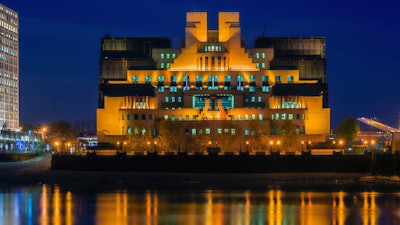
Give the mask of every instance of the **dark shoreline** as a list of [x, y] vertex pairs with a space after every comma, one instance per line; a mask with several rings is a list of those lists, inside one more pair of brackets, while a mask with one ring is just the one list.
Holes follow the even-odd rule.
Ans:
[[[339, 171], [311, 172], [303, 172], [299, 170], [294, 172], [259, 172], [255, 173], [241, 172], [197, 172], [160, 170], [163, 168], [158, 166], [157, 171], [112, 171], [106, 166], [102, 169], [93, 170], [88, 168], [78, 171], [79, 165], [74, 170], [50, 168], [54, 164], [53, 155], [44, 155], [27, 161], [0, 163], [0, 188], [28, 186], [54, 185], [68, 189], [93, 190], [195, 190], [266, 190], [271, 189], [294, 190], [318, 190], [381, 191], [398, 191], [400, 187], [400, 179], [395, 173], [372, 177], [369, 171], [358, 172], [354, 171], [343, 172]], [[212, 163], [221, 161], [213, 159]], [[341, 162], [336, 159], [331, 159], [335, 162]], [[275, 161], [274, 165], [282, 161]]]

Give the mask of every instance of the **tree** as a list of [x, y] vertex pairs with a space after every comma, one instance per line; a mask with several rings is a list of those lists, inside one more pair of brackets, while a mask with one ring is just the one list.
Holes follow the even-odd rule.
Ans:
[[282, 128], [283, 143], [283, 147], [286, 149], [290, 150], [294, 150], [296, 146], [297, 142], [298, 135], [296, 133], [296, 128], [295, 124], [292, 121], [286, 120]]
[[359, 131], [359, 125], [357, 121], [354, 117], [348, 117], [344, 119], [336, 130], [337, 137], [344, 140], [346, 145], [347, 146], [351, 145], [357, 136]]
[[56, 121], [51, 123], [50, 122], [48, 135], [49, 139], [49, 142], [53, 144], [54, 145], [56, 145], [59, 150], [62, 150], [66, 148], [66, 144], [68, 143], [72, 146], [77, 140], [77, 134], [74, 130], [73, 132], [72, 126], [69, 122], [63, 121]]

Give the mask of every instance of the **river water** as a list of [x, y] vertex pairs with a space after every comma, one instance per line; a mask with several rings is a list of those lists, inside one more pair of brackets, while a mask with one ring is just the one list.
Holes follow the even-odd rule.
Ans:
[[400, 193], [324, 191], [286, 191], [275, 189], [262, 191], [240, 190], [176, 190], [109, 190], [96, 191], [84, 189], [69, 190], [55, 185], [30, 185], [23, 187], [10, 187], [0, 189], [0, 225], [30, 225], [39, 224], [46, 225], [50, 224], [57, 225], [89, 224], [104, 225], [173, 225], [177, 224], [192, 225], [259, 225], [263, 224], [274, 225], [334, 225], [355, 224], [370, 225], [385, 224], [389, 225], [400, 224]]

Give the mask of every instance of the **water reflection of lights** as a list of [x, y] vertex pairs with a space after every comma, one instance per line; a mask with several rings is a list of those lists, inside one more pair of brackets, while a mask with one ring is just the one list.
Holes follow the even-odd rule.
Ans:
[[104, 193], [79, 194], [69, 191], [64, 191], [58, 187], [44, 185], [36, 188], [18, 189], [8, 192], [0, 189], [0, 224], [24, 224], [29, 225], [38, 223], [43, 225], [58, 224], [72, 225], [84, 218], [90, 218], [88, 224], [107, 225], [135, 225], [182, 224], [193, 225], [197, 224], [220, 225], [224, 224], [247, 225], [259, 225], [263, 224], [276, 225], [324, 225], [332, 224], [339, 225], [352, 224], [375, 225], [382, 223], [383, 219], [394, 224], [398, 221], [400, 197], [395, 194], [379, 194], [375, 192], [351, 193], [341, 192], [284, 192], [280, 190], [271, 190], [264, 192], [240, 191], [235, 192], [223, 191], [189, 192], [167, 193], [151, 191], [139, 193], [129, 193], [125, 191], [120, 191]]

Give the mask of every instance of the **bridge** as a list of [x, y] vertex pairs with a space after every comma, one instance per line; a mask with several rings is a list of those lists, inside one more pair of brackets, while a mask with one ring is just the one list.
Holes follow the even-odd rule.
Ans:
[[398, 147], [400, 147], [400, 129], [397, 129], [379, 122], [369, 118], [363, 117], [356, 119], [359, 121], [370, 126], [374, 127], [378, 129], [386, 132], [390, 132], [392, 137], [391, 136], [392, 141], [391, 146], [395, 148], [391, 150], [397, 150]]

